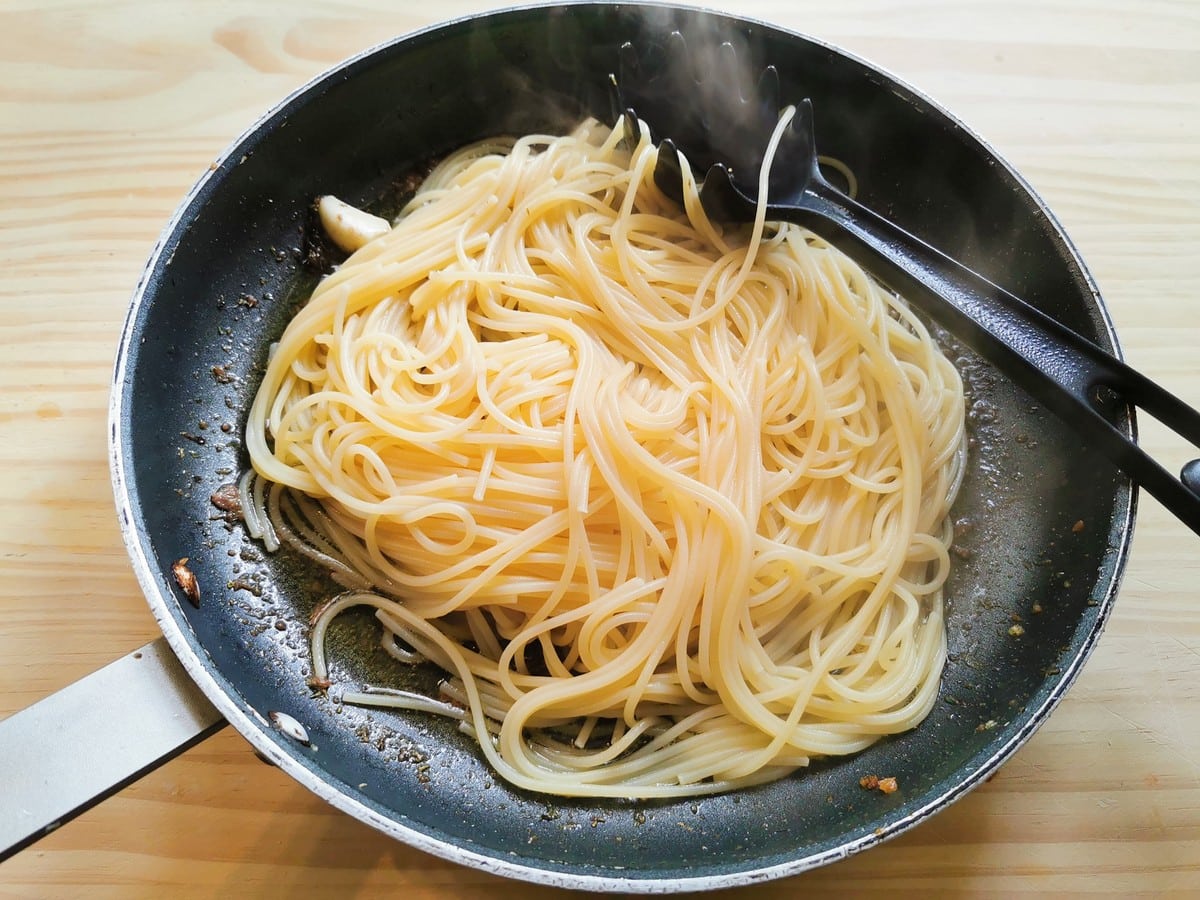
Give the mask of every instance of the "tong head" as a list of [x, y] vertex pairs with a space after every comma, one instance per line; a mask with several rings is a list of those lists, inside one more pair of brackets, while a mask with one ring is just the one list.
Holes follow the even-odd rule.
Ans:
[[[653, 178], [660, 189], [677, 200], [682, 197], [682, 157], [698, 172], [706, 172], [699, 191], [706, 211], [718, 219], [746, 219], [745, 204], [753, 205], [758, 193], [760, 168], [780, 115], [780, 78], [774, 66], [763, 68], [756, 78], [730, 41], [691, 48], [680, 31], [673, 31], [662, 45], [654, 45], [641, 52], [628, 41], [619, 49], [617, 74], [610, 76], [613, 92], [614, 118], [624, 113], [627, 137], [637, 139], [636, 119], [645, 121], [660, 150]], [[787, 160], [787, 166], [773, 166], [769, 196], [796, 189], [798, 177], [806, 184], [816, 165], [811, 104], [806, 100], [799, 105], [775, 155]], [[800, 171], [786, 171], [798, 163]]]

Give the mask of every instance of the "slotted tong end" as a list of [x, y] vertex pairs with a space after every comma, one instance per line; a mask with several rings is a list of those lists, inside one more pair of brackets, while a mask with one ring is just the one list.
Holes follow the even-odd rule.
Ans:
[[[1186, 463], [1177, 479], [1111, 422], [1099, 396], [1106, 389], [1130, 406], [1146, 411], [1200, 451], [1200, 413], [1086, 338], [829, 184], [819, 169], [812, 103], [806, 99], [796, 103], [794, 117], [780, 136], [767, 179], [766, 212], [768, 221], [792, 221], [812, 230], [944, 326], [1060, 417], [1199, 535], [1200, 531], [1200, 457]], [[714, 220], [753, 222], [759, 210], [759, 172], [781, 117], [781, 79], [773, 65], [753, 72], [730, 42], [690, 45], [678, 30], [643, 53], [627, 42], [619, 50], [615, 75], [611, 76], [614, 122], [623, 113], [630, 137], [638, 138], [637, 120], [645, 121], [660, 149], [653, 179], [668, 197], [683, 198], [683, 165], [705, 174], [699, 184], [701, 206]]]
[[[675, 199], [682, 198], [682, 156], [693, 171], [705, 173], [698, 183], [702, 204], [712, 217], [728, 221], [742, 218], [741, 209], [757, 200], [760, 173], [766, 150], [779, 122], [781, 109], [781, 81], [774, 65], [753, 71], [740, 57], [732, 42], [691, 47], [681, 33], [675, 30], [662, 45], [641, 53], [628, 41], [619, 48], [617, 74], [612, 77], [614, 120], [623, 113], [628, 138], [637, 139], [637, 120], [647, 123], [653, 140], [661, 146], [653, 178], [660, 189]], [[807, 98], [796, 104], [796, 113], [782, 136], [777, 155], [789, 158], [791, 166], [807, 158], [807, 177], [821, 179], [815, 146], [812, 103]], [[790, 176], [771, 185], [771, 194], [796, 177], [794, 167]]]

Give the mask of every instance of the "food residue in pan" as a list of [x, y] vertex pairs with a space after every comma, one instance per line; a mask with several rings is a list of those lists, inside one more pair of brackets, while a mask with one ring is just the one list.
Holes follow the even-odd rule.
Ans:
[[877, 790], [884, 794], [890, 794], [895, 793], [898, 789], [898, 782], [896, 778], [891, 776], [882, 777], [872, 774], [861, 777], [859, 783], [860, 787], [867, 790]]
[[189, 601], [194, 607], [199, 608], [201, 600], [200, 589], [196, 577], [189, 567], [189, 557], [183, 557], [175, 562], [171, 568], [174, 579]]
[[310, 745], [310, 739], [307, 731], [301, 723], [289, 714], [279, 711], [270, 711], [269, 716], [270, 720], [281, 732], [299, 743], [306, 745]]

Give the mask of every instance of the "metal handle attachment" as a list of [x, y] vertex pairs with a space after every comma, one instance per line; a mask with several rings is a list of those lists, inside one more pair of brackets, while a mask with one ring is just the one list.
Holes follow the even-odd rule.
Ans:
[[220, 729], [226, 722], [189, 677], [165, 641], [160, 638], [0, 722], [0, 862], [9, 857], [113, 793]]

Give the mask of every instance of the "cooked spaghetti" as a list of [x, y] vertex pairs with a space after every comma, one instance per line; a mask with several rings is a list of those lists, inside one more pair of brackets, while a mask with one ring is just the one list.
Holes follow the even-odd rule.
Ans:
[[378, 685], [343, 698], [457, 716], [499, 774], [519, 787], [558, 795], [652, 797], [708, 793], [782, 777], [819, 756], [852, 753], [919, 722], [934, 702], [945, 652], [941, 591], [949, 566], [949, 510], [962, 467], [964, 400], [958, 375], [910, 309], [845, 257], [801, 227], [765, 223], [726, 229], [706, 217], [690, 179], [683, 209], [659, 192], [651, 177], [657, 151], [643, 126], [637, 144], [591, 120], [566, 137], [535, 136], [469, 147], [438, 166], [387, 233], [369, 242], [321, 282], [274, 348], [246, 427], [255, 483], [246, 485], [248, 521], [255, 534], [278, 529], [352, 589], [318, 609], [313, 626], [314, 676], [327, 678], [323, 635], [331, 618], [350, 605], [375, 606], [388, 651], [405, 662], [430, 661], [446, 671], [442, 698], [423, 698]]

